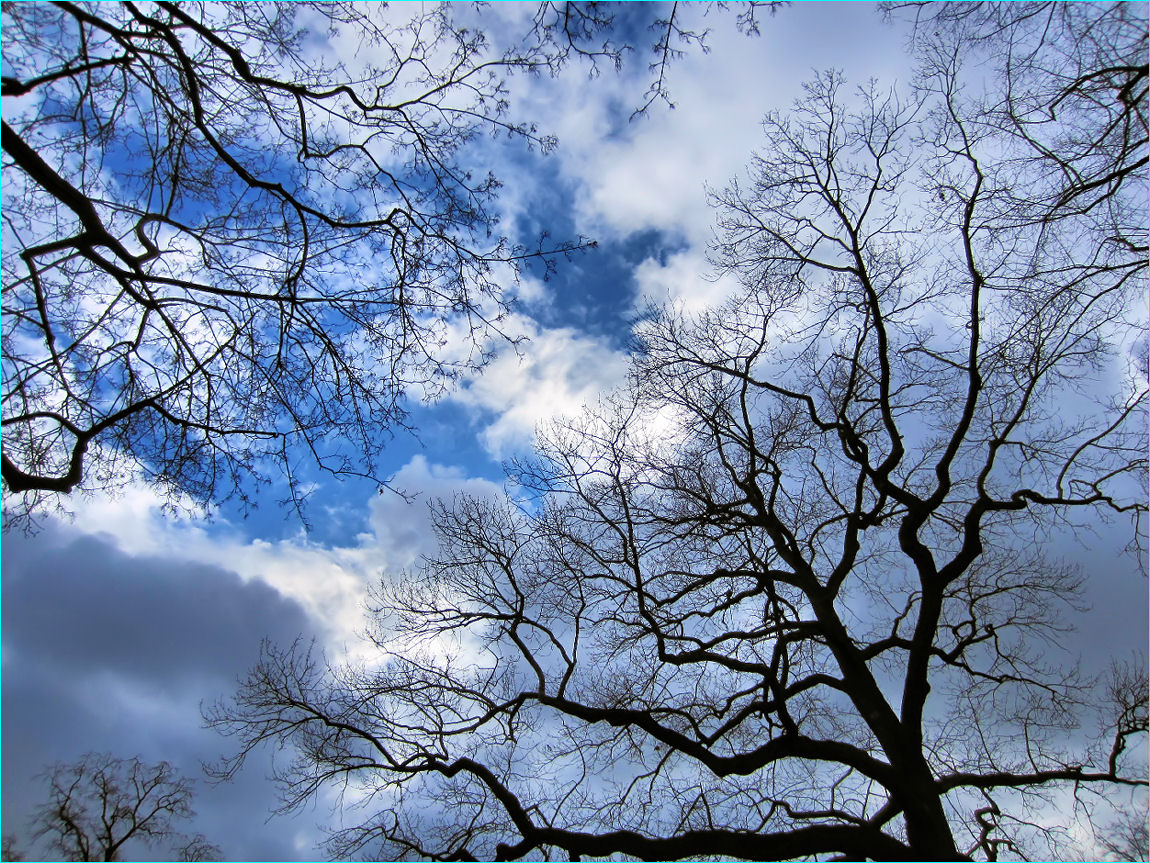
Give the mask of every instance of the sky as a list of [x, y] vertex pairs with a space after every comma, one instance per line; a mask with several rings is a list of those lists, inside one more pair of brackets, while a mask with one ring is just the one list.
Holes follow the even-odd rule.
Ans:
[[[577, 65], [558, 78], [513, 78], [512, 113], [559, 137], [559, 148], [548, 156], [485, 143], [482, 156], [506, 183], [500, 205], [508, 224], [526, 241], [544, 229], [557, 238], [588, 236], [600, 245], [561, 265], [549, 282], [530, 276], [519, 287], [515, 331], [528, 337], [517, 352], [503, 348], [487, 368], [434, 405], [411, 405], [418, 437], [402, 433], [383, 442], [383, 470], [408, 497], [379, 492], [374, 484], [321, 478], [310, 500], [308, 529], [270, 499], [249, 515], [221, 507], [209, 519], [166, 515], [147, 486], [127, 486], [118, 495], [76, 497], [71, 518], [48, 518], [37, 534], [3, 536], [2, 796], [4, 833], [27, 837], [26, 815], [40, 792], [35, 776], [48, 764], [95, 750], [171, 763], [199, 781], [193, 830], [202, 832], [233, 860], [316, 859], [323, 826], [334, 822], [326, 801], [291, 815], [268, 817], [277, 803], [268, 760], [253, 760], [235, 781], [213, 786], [203, 781], [199, 767], [230, 752], [229, 741], [202, 727], [200, 708], [227, 696], [257, 655], [261, 640], [313, 639], [332, 657], [362, 651], [364, 593], [381, 574], [399, 574], [433, 548], [426, 502], [458, 492], [499, 493], [504, 487], [503, 461], [529, 451], [537, 423], [578, 409], [624, 381], [633, 328], [650, 302], [699, 309], [722, 298], [733, 286], [709, 276], [706, 254], [713, 219], [706, 194], [740, 175], [760, 140], [763, 114], [788, 107], [814, 70], [840, 68], [850, 83], [904, 84], [910, 73], [901, 29], [885, 23], [870, 4], [799, 3], [764, 18], [758, 38], [737, 34], [732, 16], [709, 19], [708, 53], [691, 49], [668, 73], [674, 110], [656, 102], [645, 116], [631, 118], [648, 84], [647, 55], [636, 51], [617, 75], [608, 70], [591, 80]], [[1085, 642], [1121, 651], [1146, 645], [1145, 581], [1117, 571]], [[1101, 568], [1116, 559], [1117, 538], [1103, 533], [1083, 562]], [[495, 27], [513, 27], [525, 10], [498, 3], [488, 11]], [[1129, 644], [1114, 644], [1115, 631], [1128, 636]]]

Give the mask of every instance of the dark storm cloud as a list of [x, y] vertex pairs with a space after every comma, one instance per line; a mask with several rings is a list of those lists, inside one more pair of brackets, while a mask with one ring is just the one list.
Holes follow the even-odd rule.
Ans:
[[[23, 820], [42, 790], [33, 777], [52, 761], [71, 761], [90, 750], [173, 762], [184, 774], [201, 779], [200, 765], [228, 753], [230, 742], [200, 727], [199, 705], [229, 695], [237, 680], [255, 661], [262, 638], [284, 643], [314, 630], [303, 608], [262, 582], [243, 582], [238, 575], [216, 567], [158, 557], [127, 555], [105, 540], [89, 536], [71, 538], [61, 530], [51, 529], [33, 539], [14, 535], [4, 538], [2, 606], [3, 672], [3, 832], [18, 834], [26, 851], [29, 831]], [[261, 757], [233, 783], [211, 787], [200, 781], [195, 805], [200, 817], [190, 826], [221, 846], [230, 859], [293, 859], [310, 854], [318, 814], [267, 824], [268, 813], [277, 803], [273, 786], [264, 778], [270, 764]]]
[[187, 687], [190, 678], [221, 676], [232, 678], [255, 658], [260, 639], [289, 640], [310, 628], [302, 608], [261, 581], [243, 582], [236, 574], [208, 565], [151, 557], [131, 557], [96, 537], [81, 537], [62, 547], [52, 547], [50, 541], [11, 539], [5, 543], [3, 591], [3, 645], [19, 659], [26, 656], [62, 675], [89, 675], [102, 671], [122, 674], [164, 689]]

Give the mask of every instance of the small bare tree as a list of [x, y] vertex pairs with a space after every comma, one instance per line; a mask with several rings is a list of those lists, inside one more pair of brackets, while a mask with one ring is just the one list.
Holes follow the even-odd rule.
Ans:
[[1110, 858], [1116, 861], [1147, 861], [1150, 857], [1150, 813], [1144, 804], [1123, 812], [1102, 830], [1100, 845]]
[[189, 861], [219, 860], [222, 852], [201, 835], [187, 836], [177, 829], [176, 823], [192, 817], [193, 781], [180, 776], [167, 761], [145, 766], [138, 758], [119, 759], [106, 754], [90, 753], [74, 764], [57, 763], [47, 771], [48, 799], [37, 810], [34, 840], [47, 840], [48, 848], [63, 861], [118, 861], [126, 848], [141, 844], [156, 853], [169, 852], [170, 856], [155, 858]]
[[4, 835], [0, 840], [0, 860], [7, 861], [23, 861], [25, 858], [23, 852], [16, 847], [16, 838], [11, 835]]

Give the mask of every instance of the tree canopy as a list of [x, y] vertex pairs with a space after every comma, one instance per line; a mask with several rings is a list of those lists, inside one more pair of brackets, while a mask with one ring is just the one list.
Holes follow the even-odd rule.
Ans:
[[1080, 677], [1062, 639], [1095, 583], [1063, 558], [1091, 518], [1126, 524], [1133, 555], [1142, 556], [1146, 526], [1147, 48], [1145, 8], [1131, 4], [922, 5], [913, 87], [852, 89], [834, 72], [817, 75], [793, 110], [766, 117], [764, 145], [746, 175], [713, 195], [718, 227], [712, 261], [743, 286], [725, 306], [697, 314], [663, 308], [641, 328], [629, 384], [576, 417], [541, 428], [535, 456], [511, 466], [522, 499], [461, 496], [433, 507], [439, 549], [411, 572], [385, 574], [375, 600], [377, 662], [332, 667], [304, 645], [271, 647], [232, 700], [209, 712], [209, 722], [239, 740], [224, 776], [266, 742], [293, 747], [282, 773], [285, 806], [299, 806], [328, 784], [342, 784], [363, 816], [332, 836], [332, 855], [453, 860], [541, 857], [983, 859], [1054, 854], [1070, 837], [1057, 815], [1117, 790], [1146, 787], [1147, 681], [1144, 657], [1118, 663], [1099, 681]]
[[[616, 64], [628, 46], [616, 31], [612, 9], [596, 4], [539, 4], [523, 29], [494, 46], [484, 29], [459, 25], [447, 3], [392, 8], [344, 3], [85, 3], [5, 4], [3, 14], [3, 442], [2, 469], [8, 519], [21, 520], [78, 488], [112, 490], [137, 473], [169, 496], [199, 503], [253, 499], [253, 483], [281, 482], [296, 506], [308, 467], [377, 479], [381, 443], [406, 421], [408, 399], [437, 399], [463, 374], [483, 366], [493, 345], [518, 337], [505, 328], [515, 280], [530, 261], [545, 269], [588, 242], [578, 238], [519, 243], [499, 224], [498, 179], [476, 162], [470, 146], [486, 134], [547, 152], [556, 140], [510, 110], [507, 82], [512, 73], [554, 74], [571, 62]], [[644, 107], [667, 95], [663, 72], [679, 46], [702, 38], [676, 23], [674, 9], [666, 19], [653, 15], [655, 67]], [[756, 28], [756, 3], [737, 19], [746, 30]]]

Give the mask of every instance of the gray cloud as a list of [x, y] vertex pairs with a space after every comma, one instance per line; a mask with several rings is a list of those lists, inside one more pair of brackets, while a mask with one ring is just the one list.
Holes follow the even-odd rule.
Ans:
[[[300, 605], [259, 581], [244, 582], [237, 574], [216, 567], [153, 556], [132, 556], [96, 536], [71, 537], [58, 528], [32, 539], [11, 535], [3, 543], [2, 635], [3, 639], [3, 832], [16, 834], [28, 851], [27, 813], [37, 802], [41, 789], [34, 777], [50, 762], [72, 760], [90, 749], [171, 762], [188, 776], [200, 776], [200, 764], [226, 753], [230, 742], [200, 727], [198, 704], [226, 696], [254, 661], [262, 638], [285, 642], [316, 629]], [[271, 763], [253, 763], [232, 783], [212, 787], [199, 782], [194, 828], [222, 846], [229, 859], [298, 859], [315, 855], [317, 812], [266, 822], [276, 802], [275, 789], [266, 779]]]

